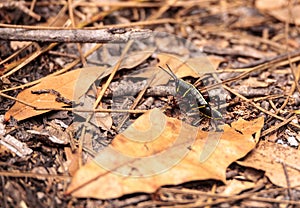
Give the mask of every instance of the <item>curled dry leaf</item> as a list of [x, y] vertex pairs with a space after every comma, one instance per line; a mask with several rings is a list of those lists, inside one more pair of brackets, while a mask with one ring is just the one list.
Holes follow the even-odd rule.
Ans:
[[[300, 185], [300, 167], [299, 163], [300, 159], [300, 154], [299, 150], [286, 146], [270, 142], [265, 142], [261, 141], [256, 149], [247, 156], [244, 161], [239, 161], [238, 163], [244, 166], [250, 167], [261, 170], [265, 171], [266, 176], [270, 179], [273, 184], [283, 187], [287, 187], [287, 177], [291, 187], [298, 186]], [[283, 167], [284, 165], [287, 171], [287, 176], [285, 175]]]
[[[127, 129], [116, 137], [110, 145], [96, 156], [93, 161], [88, 163], [76, 172], [66, 193], [78, 197], [92, 197], [102, 199], [106, 199], [118, 197], [127, 194], [138, 192], [144, 192], [151, 193], [156, 191], [160, 187], [166, 185], [173, 185], [195, 180], [215, 179], [226, 182], [225, 172], [227, 167], [234, 161], [244, 156], [257, 145], [251, 135], [260, 131], [263, 125], [263, 117], [252, 121], [239, 120], [230, 126], [224, 125], [224, 132], [204, 132], [195, 127], [190, 126], [174, 118], [166, 117], [159, 109], [153, 109], [141, 116]], [[210, 153], [205, 161], [200, 161], [202, 154], [209, 153], [208, 149], [215, 150]]]

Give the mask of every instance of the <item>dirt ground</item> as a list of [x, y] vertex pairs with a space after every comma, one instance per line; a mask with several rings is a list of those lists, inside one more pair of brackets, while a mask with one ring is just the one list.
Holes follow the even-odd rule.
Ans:
[[[300, 16], [300, 1], [238, 0], [188, 0], [142, 1], [138, 0], [116, 1], [70, 1], [18, 1], [0, 2], [0, 191], [1, 207], [199, 207], [299, 207], [300, 193], [299, 112], [300, 98], [299, 84], [300, 38], [299, 32]], [[233, 128], [243, 136], [250, 135], [253, 145], [241, 140], [236, 147], [232, 145], [219, 147], [226, 153], [215, 162], [228, 163], [222, 171], [223, 178], [212, 174], [206, 178], [186, 179], [180, 184], [175, 179], [156, 185], [154, 191], [128, 191], [121, 185], [108, 185], [107, 192], [115, 193], [120, 189], [124, 189], [117, 197], [104, 197], [105, 194], [88, 194], [79, 188], [71, 192], [80, 168], [87, 164], [124, 132], [135, 121], [148, 110], [158, 108], [174, 123], [181, 121], [202, 132], [224, 132], [224, 138], [229, 138], [224, 127]], [[89, 33], [70, 33], [66, 30], [58, 34], [61, 40], [53, 39], [53, 29], [87, 29]], [[237, 150], [235, 159], [229, 160], [226, 155], [232, 148], [245, 149], [241, 154]], [[105, 33], [96, 37], [104, 39], [96, 44], [93, 38], [93, 29], [102, 29]], [[264, 118], [261, 128], [249, 125], [258, 118]], [[106, 109], [94, 117], [87, 113], [98, 109]], [[73, 112], [81, 108], [91, 111]], [[80, 95], [83, 100], [71, 99]], [[125, 109], [122, 113], [111, 109]], [[178, 130], [174, 127], [170, 132]], [[86, 172], [87, 176], [94, 173]]]

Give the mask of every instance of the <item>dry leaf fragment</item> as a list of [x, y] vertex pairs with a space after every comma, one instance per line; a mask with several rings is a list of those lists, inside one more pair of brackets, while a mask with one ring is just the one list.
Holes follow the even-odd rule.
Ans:
[[146, 49], [148, 50], [139, 51], [130, 53], [129, 55], [125, 56], [124, 61], [122, 61], [120, 68], [132, 69], [133, 68], [139, 65], [149, 58], [153, 53], [154, 53], [155, 49], [154, 47], [150, 47]]
[[81, 154], [80, 155], [79, 151], [72, 152], [71, 148], [67, 147], [64, 148], [64, 149], [67, 161], [67, 165], [69, 174], [72, 176], [73, 176], [78, 169], [79, 169], [80, 165], [79, 163]]
[[[88, 163], [76, 172], [70, 185], [66, 193], [78, 197], [92, 197], [102, 199], [114, 198], [127, 194], [138, 192], [145, 192], [150, 193], [155, 191], [160, 187], [164, 185], [178, 184], [194, 180], [216, 179], [225, 182], [225, 171], [229, 164], [244, 156], [255, 147], [255, 141], [251, 135], [261, 130], [263, 123], [263, 118], [259, 118], [253, 121], [248, 121], [240, 120], [233, 123], [232, 127], [225, 125], [224, 132], [205, 132], [184, 123], [179, 120], [167, 117], [157, 109], [153, 109], [141, 116], [127, 129], [121, 134], [117, 135], [109, 147], [100, 152], [93, 161]], [[206, 161], [200, 162], [201, 155], [207, 148], [215, 148]], [[210, 147], [210, 139], [219, 139], [216, 147]]]
[[27, 132], [32, 134], [44, 136], [52, 142], [58, 144], [68, 144], [70, 140], [70, 138], [68, 130], [64, 130], [60, 125], [56, 124], [56, 121], [54, 120], [50, 121], [52, 122], [47, 122], [48, 125], [46, 127], [41, 130], [27, 130]]
[[229, 184], [228, 182], [225, 189], [222, 193], [222, 194], [230, 196], [231, 195], [235, 195], [241, 193], [241, 192], [251, 188], [255, 187], [255, 183], [247, 181], [243, 181], [234, 179], [230, 181], [229, 180]]
[[5, 128], [4, 119], [4, 115], [0, 115], [0, 136], [1, 136], [5, 135], [6, 131]]
[[257, 9], [262, 10], [271, 10], [280, 8], [284, 7], [288, 5], [288, 1], [284, 0], [275, 0], [277, 1], [271, 0], [256, 0], [255, 3], [255, 7], [256, 5]]
[[113, 121], [111, 115], [107, 113], [95, 113], [95, 119], [97, 126], [98, 126], [105, 130], [110, 130], [113, 123]]
[[[56, 101], [56, 96], [50, 93], [38, 94], [32, 94], [32, 91], [35, 91], [49, 89], [54, 90], [60, 93], [62, 97], [71, 100], [76, 100], [87, 91], [91, 84], [107, 69], [103, 67], [89, 67], [75, 70], [56, 76], [49, 76], [45, 78], [38, 84], [32, 87], [28, 88], [24, 90], [18, 94], [17, 98], [30, 104], [38, 108], [59, 108], [67, 105], [63, 103]], [[16, 102], [10, 110], [6, 112], [5, 116], [5, 120], [7, 120], [12, 116], [17, 120], [22, 120], [38, 115], [48, 112], [50, 110], [36, 110], [30, 107], [18, 102]]]
[[283, 22], [287, 22], [293, 24], [299, 25], [300, 23], [300, 5], [295, 5], [297, 6], [292, 6], [291, 8], [285, 7], [281, 9], [270, 10], [268, 13], [272, 16], [279, 20]]
[[292, 6], [292, 2], [289, 6], [289, 1], [283, 0], [279, 0], [275, 1], [271, 0], [256, 0], [255, 5], [258, 9], [262, 11], [267, 13], [277, 19], [283, 22], [287, 22], [293, 24], [299, 25], [300, 23], [300, 6], [298, 3]]
[[33, 151], [32, 149], [28, 148], [26, 144], [21, 142], [14, 137], [10, 135], [6, 135], [5, 137], [0, 139], [0, 145], [2, 145], [6, 147], [8, 149], [16, 154], [20, 157], [24, 157], [31, 154]]
[[[38, 94], [32, 94], [32, 91], [36, 91], [48, 89], [56, 91], [61, 94], [62, 97], [72, 101], [76, 100], [84, 94], [95, 81], [98, 77], [100, 79], [110, 74], [113, 69], [113, 67], [108, 68], [99, 66], [95, 67], [89, 67], [77, 69], [57, 76], [49, 76], [43, 79], [40, 83], [21, 92], [17, 97], [19, 99], [25, 102], [38, 108], [59, 108], [67, 105], [56, 101], [56, 96], [50, 93]], [[17, 120], [22, 120], [38, 115], [48, 112], [50, 110], [36, 110], [30, 107], [18, 102], [16, 102], [14, 106], [5, 114], [5, 120], [7, 120], [12, 116]], [[124, 60], [119, 68], [131, 68], [137, 66], [143, 62], [153, 54], [155, 48], [149, 48], [146, 50], [137, 52], [129, 54]]]
[[[120, 49], [118, 46], [116, 49], [115, 44], [109, 44], [105, 46], [107, 47], [102, 47], [90, 56], [88, 58], [88, 62], [89, 66], [96, 66], [94, 65], [101, 66], [105, 65], [110, 66], [114, 66], [118, 61], [120, 57], [119, 58]], [[121, 64], [119, 68], [122, 69], [127, 68], [125, 69], [130, 69], [134, 68], [142, 63], [146, 60], [154, 53], [156, 48], [154, 47], [147, 47], [146, 49], [142, 50], [135, 51], [131, 51], [126, 55]], [[113, 68], [114, 67], [112, 67], [109, 72], [110, 73]], [[115, 55], [113, 55], [109, 53], [113, 53]], [[105, 74], [106, 77], [109, 74]]]
[[206, 73], [210, 73], [215, 72], [215, 68], [207, 56], [200, 56], [192, 58], [184, 58], [171, 54], [163, 53], [161, 53], [157, 55], [157, 57], [160, 61], [158, 65], [165, 67], [166, 64], [168, 64], [179, 78], [190, 76], [196, 78]]
[[204, 56], [199, 56], [192, 58], [184, 58], [173, 54], [163, 53], [159, 53], [155, 56], [160, 60], [156, 67], [149, 67], [142, 73], [131, 76], [134, 77], [144, 77], [149, 78], [156, 74], [155, 80], [151, 81], [151, 86], [162, 85], [166, 84], [170, 79], [170, 78], [165, 72], [158, 68], [160, 66], [165, 67], [167, 63], [174, 72], [178, 78], [186, 77], [189, 76], [197, 78], [206, 73], [210, 73], [215, 72], [216, 67], [224, 60], [217, 57], [213, 56], [208, 57], [203, 55]]
[[261, 141], [256, 149], [247, 156], [244, 161], [239, 161], [238, 163], [244, 166], [255, 168], [266, 172], [266, 176], [270, 179], [273, 184], [283, 187], [287, 187], [287, 178], [285, 174], [283, 169], [283, 165], [285, 165], [287, 170], [290, 186], [296, 186], [300, 185], [300, 168], [299, 164], [300, 158], [300, 152], [293, 148], [270, 142], [265, 142]]

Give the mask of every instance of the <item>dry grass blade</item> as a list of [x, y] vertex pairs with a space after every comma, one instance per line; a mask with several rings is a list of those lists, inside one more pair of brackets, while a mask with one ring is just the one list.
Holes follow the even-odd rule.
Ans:
[[[276, 199], [261, 197], [255, 196], [264, 194], [282, 192], [287, 190], [287, 188], [278, 188], [266, 190], [263, 190], [259, 192], [247, 192], [240, 195], [235, 195], [231, 196], [211, 193], [195, 190], [183, 188], [184, 189], [179, 189], [169, 188], [167, 189], [163, 188], [159, 190], [158, 194], [160, 195], [172, 193], [178, 194], [200, 196], [208, 197], [212, 197], [214, 200], [210, 202], [203, 202], [203, 198], [193, 200], [192, 199], [190, 203], [186, 203], [183, 205], [176, 206], [172, 205], [175, 207], [201, 207], [221, 204], [225, 202], [232, 202], [244, 199], [256, 201], [268, 202], [277, 203], [290, 204], [299, 205], [300, 203], [300, 202], [292, 200], [284, 200]], [[290, 187], [293, 188], [298, 188], [296, 187]]]
[[69, 180], [70, 178], [70, 176], [65, 175], [59, 175], [43, 174], [34, 173], [24, 172], [14, 172], [0, 171], [0, 176], [15, 177], [20, 177], [37, 178], [41, 177], [48, 178], [54, 178], [58, 180]]
[[294, 116], [290, 117], [290, 118], [283, 121], [275, 126], [272, 127], [262, 132], [261, 136], [265, 136], [270, 133], [271, 133], [276, 130], [277, 130], [281, 127], [288, 124], [294, 119], [295, 119], [295, 116]]
[[94, 109], [96, 109], [100, 102], [104, 94], [112, 80], [119, 68], [124, 58], [131, 46], [133, 42], [131, 39], [126, 45], [120, 57], [118, 62], [115, 65], [107, 81], [106, 81], [105, 85], [103, 85], [102, 89], [97, 98], [97, 99], [94, 104]]
[[27, 59], [19, 65], [12, 70], [1, 76], [0, 79], [2, 79], [8, 77], [22, 68], [29, 63], [34, 60], [39, 56], [45, 52], [52, 49], [56, 46], [56, 43], [53, 43], [49, 45], [44, 47], [39, 50], [35, 52]]
[[[140, 101], [143, 97], [147, 89], [151, 84], [154, 78], [155, 78], [155, 73], [150, 80], [147, 80], [147, 83], [142, 91], [140, 91], [140, 92], [132, 105], [129, 110], [134, 110]], [[116, 128], [117, 131], [121, 130], [120, 129], [124, 124], [128, 118], [130, 116], [126, 115], [125, 115], [123, 119], [121, 121]]]
[[[49, 75], [47, 76], [56, 76], [64, 73], [68, 71], [75, 66], [80, 63], [81, 59], [79, 58], [70, 63], [60, 70]], [[10, 88], [3, 90], [0, 91], [1, 92], [3, 93], [4, 92], [10, 91], [18, 89], [26, 88], [39, 83], [44, 79], [48, 78], [47, 77], [43, 77], [43, 78], [27, 83], [19, 86]], [[101, 47], [102, 47], [102, 44], [97, 44], [88, 51], [84, 54], [84, 57], [86, 57], [90, 55], [95, 52], [95, 51]]]

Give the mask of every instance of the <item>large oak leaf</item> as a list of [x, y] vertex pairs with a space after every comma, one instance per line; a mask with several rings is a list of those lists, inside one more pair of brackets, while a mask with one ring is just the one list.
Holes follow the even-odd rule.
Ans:
[[[231, 163], [244, 156], [257, 145], [251, 135], [260, 131], [263, 125], [263, 117], [252, 121], [239, 120], [231, 125], [224, 125], [224, 132], [206, 132], [194, 127], [188, 125], [174, 118], [167, 117], [157, 109], [152, 109], [137, 119], [134, 124], [122, 133], [116, 136], [111, 145], [98, 154], [93, 161], [88, 163], [76, 172], [66, 193], [78, 197], [92, 197], [102, 199], [106, 199], [119, 197], [123, 195], [138, 192], [144, 192], [151, 193], [156, 191], [160, 187], [166, 185], [174, 185], [195, 180], [215, 179], [225, 182], [226, 178], [225, 175], [226, 169]], [[201, 154], [206, 153], [210, 147], [213, 151], [205, 161], [200, 162]]]

